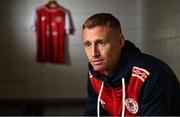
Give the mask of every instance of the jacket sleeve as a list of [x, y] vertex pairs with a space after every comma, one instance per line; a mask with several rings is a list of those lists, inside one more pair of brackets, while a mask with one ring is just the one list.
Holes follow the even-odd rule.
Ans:
[[[86, 105], [85, 109], [84, 116], [97, 116], [97, 104], [98, 96], [94, 90], [94, 89], [90, 80], [90, 78], [88, 78], [87, 87], [87, 96]], [[104, 110], [104, 109], [100, 104], [100, 115], [103, 116], [109, 116], [109, 113], [108, 112]]]
[[156, 115], [179, 115], [179, 112], [175, 110], [179, 108], [177, 107], [180, 103], [179, 101], [180, 97], [179, 83], [172, 71], [168, 73], [161, 70], [160, 70], [157, 72], [152, 73], [149, 77], [144, 83], [141, 89], [139, 101], [140, 101], [141, 111], [141, 115], [143, 116]]
[[98, 98], [96, 93], [95, 92], [93, 88], [89, 77], [88, 76], [87, 85], [87, 97], [85, 110], [84, 115], [87, 116], [96, 116], [97, 114], [97, 98]]

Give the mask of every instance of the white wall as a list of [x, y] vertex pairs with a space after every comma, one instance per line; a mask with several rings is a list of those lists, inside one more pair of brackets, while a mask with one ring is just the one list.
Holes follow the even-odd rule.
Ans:
[[142, 30], [142, 43], [144, 51], [153, 55], [163, 60], [170, 65], [175, 72], [179, 79], [180, 80], [180, 53], [180, 22], [179, 24], [180, 18], [180, 9], [179, 4], [180, 6], [180, 1], [178, 0], [142, 0], [142, 22], [143, 20], [141, 28]]
[[0, 2], [0, 68], [0, 99], [11, 99], [34, 98], [45, 99], [49, 98], [53, 99], [62, 98], [84, 98], [86, 95], [86, 79], [88, 70], [87, 67], [87, 61], [82, 47], [81, 38], [81, 28], [82, 24], [86, 18], [95, 13], [100, 12], [108, 12], [114, 14], [121, 21], [123, 30], [126, 38], [134, 42], [138, 45], [141, 45], [140, 41], [141, 31], [140, 29], [141, 25], [141, 7], [140, 0], [58, 0], [59, 4], [66, 8], [70, 10], [74, 23], [76, 30], [74, 35], [71, 35], [67, 41], [66, 52], [66, 60], [68, 57], [69, 61], [68, 64], [61, 65], [49, 64], [41, 64], [36, 62], [35, 58], [36, 54], [36, 42], [35, 33], [30, 30], [32, 23], [32, 13], [35, 9], [37, 7], [47, 2], [47, 0], [4, 0]]

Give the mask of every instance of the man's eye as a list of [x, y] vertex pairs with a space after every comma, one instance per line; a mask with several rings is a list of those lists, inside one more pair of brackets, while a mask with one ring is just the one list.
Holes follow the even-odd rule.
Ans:
[[89, 43], [85, 43], [85, 47], [88, 48], [92, 47], [91, 46], [91, 44]]
[[99, 42], [99, 45], [104, 46], [105, 46], [105, 42]]

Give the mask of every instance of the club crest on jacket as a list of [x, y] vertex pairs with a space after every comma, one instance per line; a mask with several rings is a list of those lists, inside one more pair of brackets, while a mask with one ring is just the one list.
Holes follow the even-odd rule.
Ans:
[[127, 107], [128, 111], [132, 113], [132, 114], [136, 114], [138, 112], [139, 106], [138, 108], [138, 103], [132, 98], [127, 98], [125, 101], [126, 109]]

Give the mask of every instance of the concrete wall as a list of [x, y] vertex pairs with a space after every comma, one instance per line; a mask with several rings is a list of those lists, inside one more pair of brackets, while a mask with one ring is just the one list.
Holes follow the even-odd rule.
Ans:
[[121, 21], [123, 30], [126, 38], [134, 42], [141, 47], [141, 13], [141, 5], [140, 0], [58, 0], [58, 3], [64, 7], [70, 10], [75, 27], [76, 30], [74, 35], [70, 35], [68, 40], [66, 40], [66, 57], [67, 63], [62, 65], [54, 64], [43, 64], [37, 63], [35, 59], [36, 55], [36, 42], [35, 33], [31, 31], [31, 26], [33, 22], [32, 18], [32, 14], [35, 9], [41, 5], [45, 4], [48, 0], [4, 0], [0, 2], [0, 69], [0, 99], [50, 99], [73, 98], [84, 98], [86, 95], [86, 79], [88, 70], [87, 67], [87, 60], [84, 53], [82, 46], [81, 39], [81, 28], [82, 24], [86, 18], [95, 13], [100, 12], [108, 12], [113, 14]]
[[142, 43], [143, 47], [142, 47], [144, 51], [157, 57], [163, 60], [170, 65], [175, 72], [179, 79], [180, 80], [180, 53], [180, 22], [179, 24], [180, 18], [180, 6], [179, 8], [180, 1], [178, 0], [142, 0], [142, 17], [141, 15], [142, 23], [141, 27], [142, 33]]

